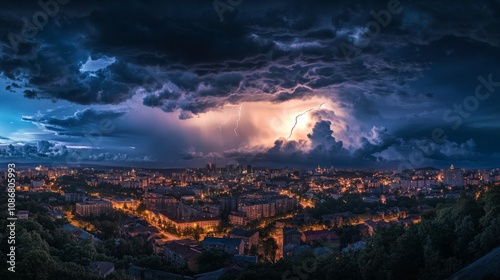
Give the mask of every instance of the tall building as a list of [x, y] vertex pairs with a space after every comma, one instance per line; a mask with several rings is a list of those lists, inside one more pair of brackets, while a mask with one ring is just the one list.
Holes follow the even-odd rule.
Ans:
[[485, 183], [489, 183], [490, 181], [490, 176], [489, 172], [484, 172], [480, 175], [482, 176], [482, 181]]
[[81, 193], [65, 193], [65, 202], [69, 202], [72, 203], [77, 202], [81, 202], [85, 200], [85, 194]]
[[242, 204], [238, 206], [238, 211], [241, 212], [245, 213], [247, 218], [250, 220], [254, 220], [262, 218], [266, 218], [271, 217], [276, 215], [276, 204], [273, 200], [273, 202], [258, 201], [255, 201], [251, 202], [247, 202]]
[[144, 196], [144, 200], [146, 207], [147, 210], [154, 211], [168, 211], [172, 212], [174, 211], [176, 206], [177, 200], [173, 197], [164, 196], [159, 194], [152, 193]]
[[232, 196], [228, 197], [221, 197], [220, 200], [221, 210], [229, 212], [238, 210], [238, 197]]
[[460, 169], [455, 169], [453, 165], [452, 164], [450, 168], [449, 169], [444, 171], [444, 184], [447, 185], [454, 187], [460, 187], [464, 186], [464, 174], [462, 170]]
[[216, 171], [216, 164], [214, 163], [207, 163], [206, 168], [207, 173], [215, 173]]

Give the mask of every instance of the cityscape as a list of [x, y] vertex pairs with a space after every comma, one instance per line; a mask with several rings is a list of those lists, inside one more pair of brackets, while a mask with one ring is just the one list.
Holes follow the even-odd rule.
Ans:
[[[78, 167], [58, 166], [54, 167], [40, 166], [17, 170], [17, 183], [15, 187], [18, 221], [36, 221], [45, 227], [49, 220], [52, 228], [59, 228], [59, 234], [66, 234], [66, 242], [95, 246], [92, 250], [80, 253], [79, 258], [89, 259], [87, 272], [97, 276], [107, 277], [116, 273], [125, 279], [228, 279], [248, 276], [247, 267], [261, 263], [278, 263], [289, 260], [296, 261], [306, 257], [326, 258], [332, 254], [355, 254], [366, 249], [380, 231], [398, 228], [406, 230], [436, 215], [436, 209], [451, 204], [477, 200], [495, 190], [497, 202], [500, 183], [500, 169], [467, 170], [451, 166], [446, 169], [427, 168], [399, 171], [371, 171], [318, 166], [311, 169], [277, 168], [261, 168], [231, 164], [221, 167], [208, 162], [205, 168], [158, 170], [140, 168]], [[9, 176], [6, 169], [1, 176], [6, 181]], [[25, 232], [32, 239], [43, 237]], [[83, 278], [84, 274], [72, 277]]]
[[338, 1], [316, 0], [208, 0], [88, 1], [60, 0], [13, 1], [0, 1], [0, 222], [0, 279], [225, 280], [431, 280], [500, 279], [500, 0], [428, 0]]

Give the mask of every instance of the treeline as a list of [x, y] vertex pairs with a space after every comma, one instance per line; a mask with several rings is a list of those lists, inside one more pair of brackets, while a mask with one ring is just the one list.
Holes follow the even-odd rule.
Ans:
[[[488, 191], [479, 198], [464, 195], [451, 204], [439, 204], [434, 212], [427, 214], [421, 222], [407, 227], [398, 226], [378, 229], [372, 239], [368, 241], [365, 249], [346, 253], [335, 252], [326, 256], [319, 256], [309, 255], [294, 260], [286, 259], [273, 264], [267, 263], [253, 265], [239, 275], [237, 279], [292, 279], [296, 280], [315, 279], [421, 279], [429, 280], [436, 279], [445, 279], [460, 269], [489, 252], [500, 244], [500, 187], [490, 186]], [[222, 279], [231, 279], [236, 276], [228, 274]]]

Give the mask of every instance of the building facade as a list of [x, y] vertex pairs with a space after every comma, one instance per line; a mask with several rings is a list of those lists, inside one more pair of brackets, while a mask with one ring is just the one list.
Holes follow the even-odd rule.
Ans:
[[444, 181], [443, 179], [444, 184], [449, 186], [456, 187], [460, 187], [464, 186], [464, 175], [463, 170], [459, 169], [455, 169], [453, 165], [451, 165], [450, 169], [444, 171]]
[[87, 201], [89, 202], [76, 203], [76, 213], [81, 216], [85, 217], [92, 216], [98, 216], [102, 214], [107, 214], [111, 212], [112, 210], [112, 203], [107, 201]]

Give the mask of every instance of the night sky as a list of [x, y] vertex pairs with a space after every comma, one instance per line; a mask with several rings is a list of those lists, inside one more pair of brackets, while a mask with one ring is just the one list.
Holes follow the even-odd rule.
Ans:
[[91, 164], [155, 167], [200, 167], [209, 162], [275, 167], [312, 167], [316, 165], [354, 168], [445, 167], [451, 165], [467, 168], [500, 167], [500, 1], [284, 1], [237, 0], [203, 1], [41, 1], [0, 1], [0, 163]]

